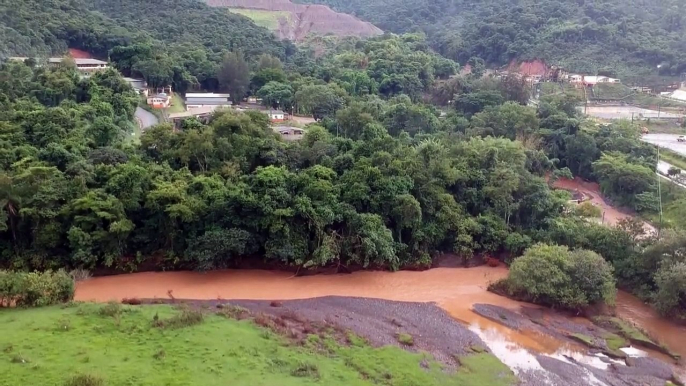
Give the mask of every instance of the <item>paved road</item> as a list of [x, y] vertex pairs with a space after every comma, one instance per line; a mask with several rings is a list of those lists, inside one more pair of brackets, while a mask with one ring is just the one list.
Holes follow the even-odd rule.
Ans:
[[158, 118], [153, 114], [139, 107], [137, 107], [135, 112], [135, 116], [139, 123], [141, 130], [144, 130], [151, 126], [158, 124]]
[[677, 139], [680, 136], [676, 134], [646, 134], [642, 136], [642, 140], [649, 143], [665, 148], [686, 156], [686, 142], [678, 142]]
[[[659, 161], [657, 167], [658, 171], [658, 175], [664, 179], [671, 181], [674, 184], [681, 187], [686, 189], [686, 185], [679, 182], [669, 177], [668, 176], [668, 172], [671, 167], [673, 167], [673, 165], [663, 161]], [[682, 170], [682, 173], [686, 172]]]

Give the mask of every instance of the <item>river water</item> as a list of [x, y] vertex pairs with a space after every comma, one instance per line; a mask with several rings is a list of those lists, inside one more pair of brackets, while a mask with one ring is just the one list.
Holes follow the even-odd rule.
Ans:
[[[434, 302], [455, 318], [463, 322], [479, 333], [492, 349], [499, 341], [509, 347], [512, 354], [523, 348], [544, 354], [553, 354], [582, 352], [581, 347], [538, 334], [516, 331], [484, 318], [471, 311], [472, 305], [479, 303], [495, 305], [514, 310], [519, 309], [523, 304], [487, 291], [488, 284], [506, 276], [508, 270], [504, 267], [493, 268], [484, 266], [473, 268], [438, 268], [420, 272], [412, 271], [391, 272], [375, 271], [364, 271], [348, 274], [295, 277], [291, 273], [256, 270], [227, 270], [204, 273], [190, 272], [138, 273], [94, 278], [77, 284], [76, 299], [82, 301], [119, 301], [124, 298], [199, 299], [211, 300], [220, 299], [281, 300], [302, 299], [326, 296], [343, 296], [376, 298], [399, 301]], [[617, 302], [617, 311], [620, 316], [634, 323], [665, 344], [673, 351], [686, 357], [686, 328], [680, 326], [658, 317], [652, 309], [627, 293], [620, 291]], [[512, 355], [512, 360], [517, 359], [518, 355]]]

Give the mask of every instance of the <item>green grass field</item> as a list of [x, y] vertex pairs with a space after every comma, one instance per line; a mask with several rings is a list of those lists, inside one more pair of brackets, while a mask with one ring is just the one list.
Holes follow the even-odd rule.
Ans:
[[172, 94], [172, 99], [171, 104], [167, 111], [169, 113], [177, 113], [184, 112], [185, 110], [185, 104], [183, 100], [179, 94], [175, 93]]
[[291, 15], [288, 11], [278, 11], [256, 10], [240, 8], [229, 8], [230, 12], [243, 15], [251, 19], [256, 24], [271, 30], [277, 29], [280, 17], [284, 17], [290, 21]]
[[185, 318], [198, 313], [178, 310], [166, 305], [138, 306], [83, 304], [32, 309], [0, 309], [0, 368], [2, 372], [0, 385], [110, 386], [115, 385], [157, 386], [190, 385], [276, 386], [303, 385], [423, 385], [498, 386], [515, 384], [514, 375], [491, 354], [479, 353], [459, 358], [462, 365], [457, 372], [447, 372], [427, 354], [409, 352], [396, 347], [371, 348], [360, 338], [349, 336], [347, 345], [330, 338], [311, 335], [299, 345], [265, 328], [259, 327], [249, 319], [240, 321], [209, 312], [201, 319]]

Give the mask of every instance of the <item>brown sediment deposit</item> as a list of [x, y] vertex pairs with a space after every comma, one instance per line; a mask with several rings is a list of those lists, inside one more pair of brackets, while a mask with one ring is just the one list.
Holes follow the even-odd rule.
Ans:
[[275, 33], [282, 39], [288, 39], [294, 41], [301, 41], [312, 33], [323, 35], [328, 34], [333, 34], [337, 36], [353, 36], [366, 37], [379, 35], [383, 33], [379, 28], [370, 23], [362, 21], [351, 15], [336, 12], [327, 6], [321, 5], [313, 5], [295, 4], [288, 0], [204, 0], [208, 5], [214, 7], [239, 8], [258, 10], [286, 12], [290, 14], [290, 18], [280, 17], [278, 27]]

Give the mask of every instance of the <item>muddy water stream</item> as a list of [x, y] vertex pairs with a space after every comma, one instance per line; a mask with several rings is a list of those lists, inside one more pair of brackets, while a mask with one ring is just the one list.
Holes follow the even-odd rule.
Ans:
[[[487, 292], [488, 283], [507, 276], [507, 268], [478, 267], [474, 268], [439, 268], [421, 272], [406, 271], [398, 272], [357, 272], [352, 274], [293, 277], [290, 273], [253, 270], [230, 270], [205, 273], [187, 272], [141, 273], [96, 278], [77, 284], [76, 300], [108, 301], [134, 297], [139, 298], [218, 299], [284, 300], [331, 296], [369, 297], [400, 301], [435, 302], [452, 316], [466, 324], [484, 340], [492, 351], [505, 363], [514, 369], [526, 370], [536, 365], [536, 359], [529, 352], [544, 354], [557, 358], [572, 357], [581, 362], [602, 367], [608, 365], [596, 357], [586, 355], [582, 347], [534, 332], [516, 331], [482, 317], [471, 311], [473, 305], [479, 303], [496, 305], [516, 311], [524, 304]], [[686, 330], [656, 316], [652, 310], [637, 299], [625, 293], [620, 293], [618, 300], [618, 312], [666, 344], [674, 351], [686, 357]]]

